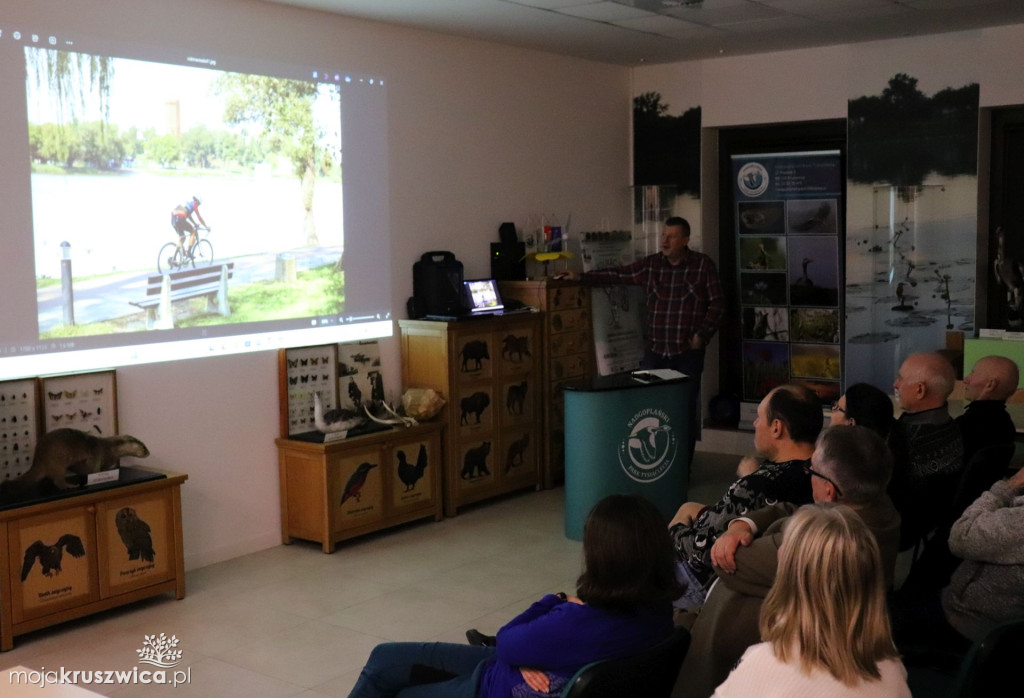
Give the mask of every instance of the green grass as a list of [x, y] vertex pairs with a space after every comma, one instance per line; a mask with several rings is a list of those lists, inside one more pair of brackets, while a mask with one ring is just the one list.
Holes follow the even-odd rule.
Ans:
[[[273, 281], [263, 281], [242, 285], [229, 285], [228, 301], [231, 312], [230, 318], [207, 312], [206, 298], [175, 302], [175, 327], [192, 327], [221, 325], [244, 322], [256, 322], [288, 318], [338, 314], [344, 310], [344, 274], [331, 264], [298, 273], [295, 285]], [[139, 331], [146, 330], [146, 316], [143, 311], [107, 321], [69, 326], [61, 325], [41, 335], [41, 339], [66, 338]]]

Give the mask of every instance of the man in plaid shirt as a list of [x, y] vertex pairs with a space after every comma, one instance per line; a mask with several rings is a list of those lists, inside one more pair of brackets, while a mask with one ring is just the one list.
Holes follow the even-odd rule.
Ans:
[[665, 222], [661, 238], [661, 252], [643, 258], [631, 264], [582, 274], [579, 280], [591, 284], [626, 284], [643, 286], [645, 299], [646, 331], [645, 368], [672, 368], [691, 376], [696, 383], [690, 400], [691, 420], [690, 458], [700, 426], [699, 385], [705, 357], [705, 347], [719, 327], [724, 311], [722, 292], [716, 267], [708, 256], [689, 249], [690, 225], [683, 217], [671, 217]]

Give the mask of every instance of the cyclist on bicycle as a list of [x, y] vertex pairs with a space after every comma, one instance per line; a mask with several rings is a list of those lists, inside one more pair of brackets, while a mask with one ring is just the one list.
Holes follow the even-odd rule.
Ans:
[[[184, 204], [176, 207], [172, 210], [171, 223], [179, 238], [179, 246], [185, 254], [195, 245], [197, 234], [193, 215], [198, 218], [199, 223], [205, 228], [209, 228], [199, 211], [201, 199], [198, 195], [194, 195], [191, 199]], [[186, 231], [190, 234], [188, 248], [184, 245]]]

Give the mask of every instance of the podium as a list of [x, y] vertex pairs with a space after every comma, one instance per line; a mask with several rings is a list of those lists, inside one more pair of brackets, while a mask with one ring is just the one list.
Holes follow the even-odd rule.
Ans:
[[668, 520], [687, 499], [690, 430], [689, 409], [690, 393], [697, 385], [688, 377], [641, 382], [632, 372], [594, 378], [590, 382], [568, 384], [565, 388], [565, 531], [568, 538], [581, 541], [586, 517], [596, 503], [610, 494], [640, 494], [651, 500]]

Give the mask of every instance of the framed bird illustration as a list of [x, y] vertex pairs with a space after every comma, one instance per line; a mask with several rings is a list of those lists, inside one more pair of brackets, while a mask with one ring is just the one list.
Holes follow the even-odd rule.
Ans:
[[100, 598], [94, 572], [97, 558], [95, 528], [91, 514], [81, 508], [76, 510], [30, 517], [12, 524], [14, 530], [9, 532], [12, 554], [17, 555], [18, 565], [11, 570], [14, 590], [12, 597], [13, 622], [17, 623], [53, 613]]
[[156, 492], [149, 495], [118, 499], [103, 503], [97, 516], [100, 522], [101, 584], [104, 593], [120, 593], [169, 579], [173, 576], [172, 564], [175, 557], [173, 546], [172, 502], [165, 492]]
[[382, 518], [384, 514], [382, 476], [379, 449], [367, 452], [355, 454], [340, 461], [340, 476], [337, 480], [337, 492], [333, 503], [340, 508], [337, 524], [341, 529], [366, 525]]

